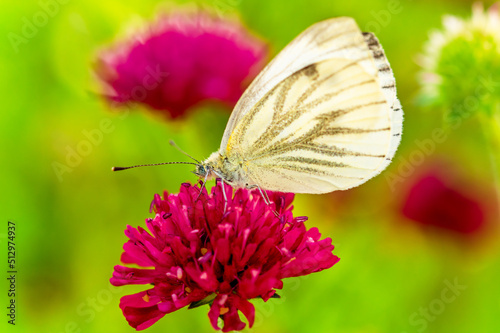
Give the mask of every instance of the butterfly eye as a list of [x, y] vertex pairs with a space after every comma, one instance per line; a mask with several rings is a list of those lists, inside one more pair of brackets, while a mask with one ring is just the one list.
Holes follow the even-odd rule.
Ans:
[[199, 164], [199, 166], [198, 164], [195, 172], [194, 172], [197, 176], [204, 177], [210, 172], [210, 167], [208, 166]]

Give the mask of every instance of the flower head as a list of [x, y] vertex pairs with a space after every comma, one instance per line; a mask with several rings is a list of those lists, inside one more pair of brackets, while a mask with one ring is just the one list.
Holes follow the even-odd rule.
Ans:
[[485, 12], [481, 3], [475, 3], [473, 7], [472, 17], [468, 20], [449, 15], [443, 18], [444, 30], [432, 32], [429, 39], [424, 48], [425, 54], [420, 57], [420, 63], [424, 70], [421, 75], [422, 89], [421, 98], [431, 103], [444, 107], [450, 120], [459, 117], [464, 118], [477, 111], [490, 115], [495, 112], [495, 106], [500, 100], [500, 40], [500, 25], [499, 2], [492, 6]]
[[[189, 184], [182, 184], [179, 194], [164, 193], [163, 199], [156, 194], [151, 206], [156, 216], [145, 221], [148, 229], [128, 227], [125, 232], [129, 240], [125, 245], [121, 259], [123, 263], [138, 265], [145, 268], [133, 268], [117, 265], [110, 282], [116, 286], [131, 284], [153, 284], [151, 289], [121, 298], [120, 306], [129, 324], [138, 330], [146, 329], [166, 314], [187, 306], [193, 307], [209, 303], [210, 307], [208, 315], [214, 329], [220, 329], [217, 322], [220, 316], [224, 323], [223, 331], [240, 330], [245, 327], [239, 316], [238, 311], [244, 314], [251, 328], [254, 320], [254, 305], [247, 300], [259, 297], [266, 301], [275, 295], [275, 291], [283, 286], [281, 279], [309, 274], [328, 268], [338, 262], [339, 258], [331, 253], [334, 248], [329, 238], [323, 239], [317, 228], [305, 229], [306, 217], [294, 217], [292, 213], [293, 194], [267, 192], [272, 204], [268, 206], [259, 194], [245, 189], [237, 189], [233, 197], [231, 186], [219, 184], [208, 194], [205, 188], [197, 201], [200, 189]], [[280, 213], [279, 218], [274, 215], [275, 210]], [[222, 190], [226, 191], [226, 204]]]
[[477, 200], [466, 193], [450, 185], [439, 174], [429, 173], [420, 178], [410, 189], [402, 210], [403, 214], [410, 219], [427, 226], [432, 226], [447, 230], [464, 234], [472, 234], [478, 231], [484, 227], [486, 216], [484, 209], [481, 204]]
[[181, 116], [192, 106], [206, 100], [216, 100], [232, 107], [237, 101], [246, 87], [260, 69], [267, 52], [264, 43], [252, 36], [238, 23], [219, 18], [203, 12], [194, 14], [176, 13], [162, 17], [150, 27], [148, 32], [107, 50], [102, 52], [98, 57], [97, 73], [106, 86], [108, 99], [115, 104], [123, 104], [131, 102], [142, 103], [173, 118]]

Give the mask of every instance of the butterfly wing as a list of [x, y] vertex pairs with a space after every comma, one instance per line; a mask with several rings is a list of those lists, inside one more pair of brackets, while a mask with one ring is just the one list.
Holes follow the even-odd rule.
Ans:
[[387, 166], [399, 143], [402, 124], [402, 111], [396, 96], [394, 77], [378, 41], [372, 34], [363, 34], [351, 18], [337, 18], [315, 24], [296, 38], [267, 66], [246, 91], [236, 106], [226, 128], [220, 150], [221, 154], [239, 154], [244, 162], [244, 168], [250, 181], [266, 189], [287, 192], [310, 193], [323, 193], [357, 186], [377, 174]]

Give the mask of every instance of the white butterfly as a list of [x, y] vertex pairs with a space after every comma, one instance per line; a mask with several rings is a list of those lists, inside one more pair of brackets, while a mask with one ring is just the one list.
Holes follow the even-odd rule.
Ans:
[[235, 187], [258, 188], [269, 203], [269, 199], [262, 190], [302, 193], [323, 193], [347, 189], [361, 184], [380, 173], [390, 162], [400, 142], [402, 130], [403, 113], [396, 95], [394, 76], [380, 44], [372, 33], [362, 33], [352, 18], [341, 17], [327, 20], [313, 25], [298, 36], [275, 57], [250, 85], [236, 105], [227, 124], [219, 150], [204, 161], [195, 163], [179, 162], [198, 165], [194, 173], [206, 181], [216, 177]]
[[380, 44], [372, 33], [362, 33], [352, 18], [341, 17], [327, 20], [313, 25], [298, 36], [275, 57], [250, 85], [236, 105], [227, 124], [219, 150], [198, 165], [195, 173], [206, 181], [216, 176], [232, 186], [298, 193], [323, 193], [347, 189], [361, 184], [378, 174], [388, 166], [401, 140], [403, 113], [396, 95], [394, 76]]

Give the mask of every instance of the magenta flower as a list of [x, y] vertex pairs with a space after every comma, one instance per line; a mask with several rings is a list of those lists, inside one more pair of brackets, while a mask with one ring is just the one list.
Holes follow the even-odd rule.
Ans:
[[184, 115], [189, 108], [203, 101], [210, 100], [218, 101], [230, 107], [234, 106], [246, 87], [262, 67], [268, 50], [263, 42], [249, 34], [245, 28], [236, 22], [223, 20], [206, 13], [188, 14], [175, 13], [161, 18], [149, 28], [149, 32], [125, 42], [121, 45], [102, 52], [98, 57], [97, 73], [108, 89], [105, 93], [110, 101], [118, 105], [132, 102], [145, 104], [174, 118]]
[[485, 211], [479, 201], [470, 196], [465, 189], [460, 190], [449, 185], [446, 181], [436, 174], [431, 173], [424, 176], [415, 183], [410, 189], [402, 210], [403, 214], [410, 219], [427, 226], [433, 226], [448, 230], [465, 234], [470, 234], [480, 230], [485, 225]]
[[[246, 317], [251, 328], [254, 321], [255, 309], [249, 299], [260, 297], [265, 301], [274, 296], [277, 289], [282, 289], [282, 278], [301, 276], [329, 268], [339, 261], [338, 257], [332, 254], [333, 246], [330, 238], [320, 239], [321, 235], [316, 227], [306, 230], [304, 223], [307, 217], [293, 217], [291, 205], [294, 195], [290, 194], [267, 192], [273, 204], [268, 207], [258, 192], [239, 188], [232, 197], [232, 188], [227, 185], [223, 186], [228, 198], [227, 207], [224, 214], [225, 201], [222, 192], [223, 187], [220, 183], [212, 189], [210, 196], [205, 188], [197, 202], [199, 187], [183, 184], [178, 195], [165, 193], [163, 199], [156, 195], [151, 205], [156, 217], [145, 220], [148, 230], [128, 226], [125, 233], [130, 240], [125, 245], [121, 259], [124, 264], [133, 264], [146, 268], [133, 268], [117, 265], [110, 281], [115, 287], [130, 284], [152, 284], [153, 288], [121, 298], [120, 307], [129, 324], [138, 330], [146, 329], [166, 314], [187, 306], [191, 308], [205, 304], [210, 304], [208, 316], [214, 329], [220, 329], [217, 322], [219, 317], [224, 321], [223, 331], [240, 330], [246, 326], [239, 316], [239, 310]], [[281, 214], [278, 219], [274, 214], [275, 210]]]

